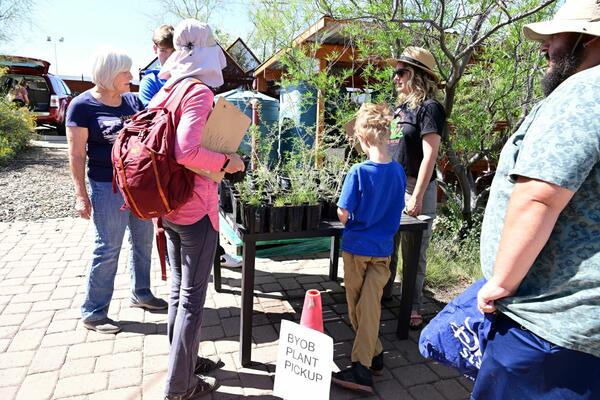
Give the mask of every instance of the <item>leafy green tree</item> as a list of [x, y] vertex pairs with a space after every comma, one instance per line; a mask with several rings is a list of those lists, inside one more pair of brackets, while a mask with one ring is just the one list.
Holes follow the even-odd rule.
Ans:
[[[486, 0], [318, 0], [312, 3], [320, 12], [349, 22], [345, 29], [346, 45], [358, 49], [356, 64], [339, 66], [335, 61], [339, 54], [333, 53], [321, 68], [315, 68], [315, 57], [320, 42], [301, 48], [289, 41], [279, 42], [281, 47], [288, 48], [279, 61], [285, 66], [286, 73], [282, 78], [282, 85], [299, 81], [307, 82], [319, 91], [327, 103], [335, 105], [332, 117], [325, 128], [324, 136], [333, 135], [343, 139], [342, 127], [356, 108], [342, 87], [352, 85], [352, 76], [360, 75], [367, 89], [366, 95], [374, 101], [387, 101], [394, 104], [391, 69], [382, 68], [382, 60], [398, 57], [404, 46], [413, 45], [427, 48], [433, 53], [443, 82], [440, 99], [448, 116], [449, 128], [444, 137], [443, 154], [450, 164], [458, 182], [457, 191], [445, 188], [449, 195], [455, 196], [461, 205], [461, 214], [466, 227], [470, 226], [473, 211], [485, 205], [487, 188], [474, 178], [472, 170], [474, 165], [482, 160], [493, 162], [509, 134], [516, 129], [533, 104], [540, 96], [536, 83], [540, 75], [541, 58], [536, 43], [523, 40], [521, 32], [522, 25], [545, 18], [554, 12], [556, 0], [528, 0], [508, 1]], [[266, 40], [270, 38], [276, 42], [282, 21], [269, 22], [265, 19], [261, 28]], [[293, 13], [285, 18], [284, 24], [292, 25]], [[314, 13], [307, 2], [300, 2]]]
[[[216, 13], [226, 11], [228, 4], [227, 0], [155, 0], [166, 15], [176, 19], [182, 19], [191, 18], [196, 19], [202, 22], [210, 23], [211, 19]], [[233, 42], [232, 35], [216, 26], [211, 26], [218, 42], [223, 46], [226, 47]], [[159, 17], [164, 20], [164, 15]]]
[[[535, 90], [534, 80], [538, 77], [540, 58], [535, 43], [522, 41], [521, 28], [523, 24], [537, 20], [553, 12], [554, 0], [499, 1], [495, 0], [430, 0], [426, 1], [378, 0], [361, 1], [353, 0], [319, 0], [322, 11], [340, 18], [349, 18], [371, 24], [372, 29], [363, 29], [359, 44], [366, 54], [396, 57], [403, 47], [411, 44], [429, 48], [434, 55], [444, 83], [442, 99], [451, 129], [444, 141], [445, 153], [458, 180], [463, 219], [470, 224], [473, 209], [484, 202], [470, 168], [483, 158], [493, 159], [508, 135], [520, 122], [538, 96]], [[504, 128], [498, 132], [499, 124]]]
[[248, 37], [247, 42], [261, 61], [265, 60], [279, 50], [292, 46], [294, 38], [311, 24], [315, 22], [320, 15], [318, 7], [314, 2], [305, 0], [253, 0], [253, 5], [250, 9], [250, 19], [255, 27]]
[[30, 12], [35, 2], [34, 0], [0, 0], [0, 41], [7, 40], [11, 34], [16, 34], [29, 19]]

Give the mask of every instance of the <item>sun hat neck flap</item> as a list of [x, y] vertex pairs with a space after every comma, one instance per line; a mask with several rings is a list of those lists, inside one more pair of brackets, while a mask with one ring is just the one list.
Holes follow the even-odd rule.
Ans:
[[569, 32], [587, 34], [594, 36], [600, 36], [600, 0], [566, 0], [563, 6], [557, 12], [552, 20], [528, 24], [523, 27], [523, 33], [528, 39], [543, 42], [550, 36], [554, 34]]
[[224, 53], [214, 38], [212, 31], [209, 25], [193, 19], [186, 19], [177, 25], [174, 31], [174, 39], [175, 51], [167, 60], [158, 73], [159, 78], [166, 79], [165, 88], [169, 88], [177, 82], [185, 78], [194, 77], [200, 80], [207, 85], [215, 88], [220, 86], [224, 83], [222, 70], [227, 64]]

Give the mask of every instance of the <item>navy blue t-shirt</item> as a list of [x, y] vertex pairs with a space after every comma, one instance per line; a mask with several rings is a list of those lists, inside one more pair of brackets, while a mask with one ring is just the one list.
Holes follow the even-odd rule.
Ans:
[[401, 212], [404, 208], [404, 194], [406, 186], [406, 177], [403, 167], [395, 161], [382, 164], [368, 160], [351, 167], [345, 179], [341, 194], [337, 206], [349, 211], [349, 219], [345, 226], [341, 248], [345, 251], [357, 255], [376, 257], [386, 257], [391, 255], [393, 250], [393, 237], [400, 225]]
[[90, 91], [86, 91], [73, 99], [67, 110], [66, 119], [66, 126], [88, 128], [87, 150], [88, 162], [88, 177], [94, 181], [105, 182], [111, 182], [113, 173], [111, 158], [112, 146], [125, 121], [144, 107], [140, 100], [131, 93], [122, 94], [122, 103], [119, 107], [106, 106], [93, 97]]

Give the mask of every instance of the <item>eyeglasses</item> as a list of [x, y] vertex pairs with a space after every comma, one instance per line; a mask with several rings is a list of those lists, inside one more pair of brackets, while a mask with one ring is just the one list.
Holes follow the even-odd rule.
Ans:
[[399, 68], [394, 71], [393, 76], [399, 76], [397, 77], [402, 78], [404, 74], [408, 72], [409, 70], [405, 68]]

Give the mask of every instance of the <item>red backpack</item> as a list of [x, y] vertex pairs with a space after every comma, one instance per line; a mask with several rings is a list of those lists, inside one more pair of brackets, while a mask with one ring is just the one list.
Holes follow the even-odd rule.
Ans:
[[164, 232], [159, 218], [178, 208], [192, 196], [194, 184], [194, 172], [177, 163], [175, 158], [174, 149], [178, 120], [174, 115], [183, 97], [194, 84], [201, 84], [199, 80], [187, 79], [176, 85], [163, 106], [149, 108], [136, 113], [125, 125], [119, 133], [112, 148], [113, 176], [113, 189], [119, 188], [125, 202], [123, 208], [130, 209], [135, 216], [141, 219], [154, 219], [158, 223], [157, 242], [163, 275], [163, 280], [166, 279], [166, 268], [164, 264], [165, 244]]

